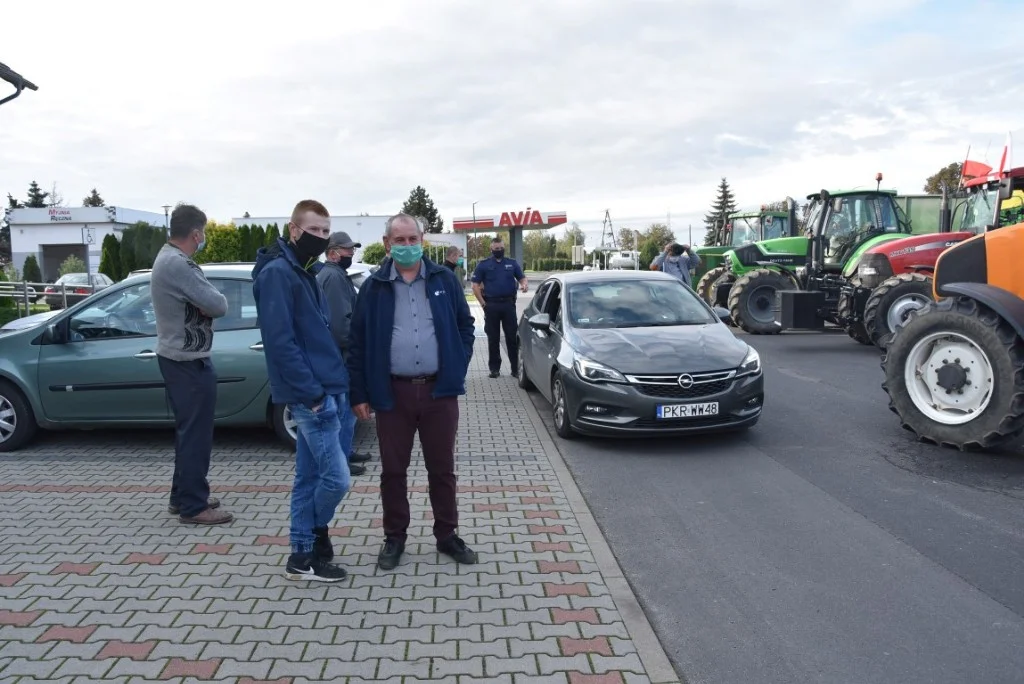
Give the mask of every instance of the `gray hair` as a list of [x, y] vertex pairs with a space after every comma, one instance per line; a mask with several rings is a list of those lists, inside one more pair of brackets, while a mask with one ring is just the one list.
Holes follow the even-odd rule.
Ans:
[[392, 216], [386, 221], [384, 237], [391, 238], [391, 231], [394, 224], [400, 221], [406, 221], [410, 222], [416, 226], [421, 234], [425, 232], [423, 223], [417, 218], [405, 213], [399, 213]]

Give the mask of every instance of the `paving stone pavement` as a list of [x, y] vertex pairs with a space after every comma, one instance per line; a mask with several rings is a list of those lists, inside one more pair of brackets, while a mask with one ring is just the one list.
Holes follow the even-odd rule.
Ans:
[[181, 525], [165, 511], [172, 459], [171, 434], [165, 431], [44, 434], [27, 449], [0, 457], [0, 682], [307, 682], [547, 682], [565, 684], [636, 684], [678, 681], [530, 403], [510, 376], [487, 379], [485, 340], [478, 340], [465, 398], [458, 441], [461, 535], [482, 555], [477, 566], [460, 566], [435, 552], [425, 471], [417, 455], [410, 473], [413, 522], [406, 556], [394, 572], [379, 571], [374, 563], [382, 540], [377, 449], [372, 427], [361, 426], [357, 447], [376, 456], [340, 507], [333, 529], [336, 554], [352, 576], [345, 582], [323, 587], [286, 581], [281, 571], [288, 551], [288, 500], [293, 468], [292, 456], [266, 431], [218, 431], [211, 477], [213, 491], [238, 518], [230, 526], [199, 528]]

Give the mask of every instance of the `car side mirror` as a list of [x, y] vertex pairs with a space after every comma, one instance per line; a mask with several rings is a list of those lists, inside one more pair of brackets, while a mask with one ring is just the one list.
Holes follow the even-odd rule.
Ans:
[[723, 307], [717, 307], [713, 307], [716, 315], [722, 323], [728, 323], [731, 317], [730, 310]]
[[550, 329], [551, 320], [549, 314], [545, 313], [538, 313], [528, 319], [528, 323], [533, 329], [548, 332]]
[[61, 342], [61, 334], [56, 323], [46, 324], [41, 341], [46, 344], [53, 344]]

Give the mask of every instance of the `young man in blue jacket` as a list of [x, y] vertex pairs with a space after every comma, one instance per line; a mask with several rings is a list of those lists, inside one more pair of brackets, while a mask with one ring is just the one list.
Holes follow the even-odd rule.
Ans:
[[327, 245], [330, 232], [329, 212], [316, 200], [304, 200], [296, 204], [285, 236], [269, 247], [259, 249], [253, 273], [253, 287], [272, 397], [275, 404], [287, 404], [297, 424], [296, 469], [291, 500], [290, 556], [285, 567], [287, 579], [334, 582], [345, 579], [347, 572], [331, 562], [334, 554], [328, 531], [337, 507], [350, 488], [350, 474], [341, 433], [349, 424], [349, 378], [343, 358], [329, 328], [329, 311], [322, 290], [316, 280], [314, 268]]
[[434, 516], [433, 530], [438, 551], [468, 565], [477, 562], [477, 555], [457, 536], [458, 516], [454, 450], [459, 418], [458, 396], [465, 394], [465, 380], [474, 345], [474, 321], [457, 277], [448, 269], [423, 257], [422, 230], [415, 217], [400, 213], [387, 221], [384, 242], [388, 257], [360, 289], [352, 319], [348, 359], [353, 409], [360, 420], [368, 420], [375, 410], [382, 469], [381, 488], [385, 541], [377, 559], [380, 569], [395, 569], [404, 551], [411, 516], [407, 494], [407, 474], [415, 437], [418, 432], [428, 475], [429, 495]]

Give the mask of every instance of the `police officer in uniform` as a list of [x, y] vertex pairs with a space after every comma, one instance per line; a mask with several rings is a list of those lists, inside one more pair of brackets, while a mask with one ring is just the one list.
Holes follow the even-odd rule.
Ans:
[[481, 261], [477, 266], [471, 279], [474, 295], [484, 309], [485, 329], [488, 340], [490, 378], [499, 377], [501, 361], [500, 352], [500, 334], [503, 329], [512, 375], [516, 375], [518, 366], [517, 321], [516, 303], [517, 289], [525, 293], [528, 289], [527, 280], [521, 266], [514, 260], [505, 257], [504, 243], [500, 237], [492, 239], [491, 248], [492, 256]]

